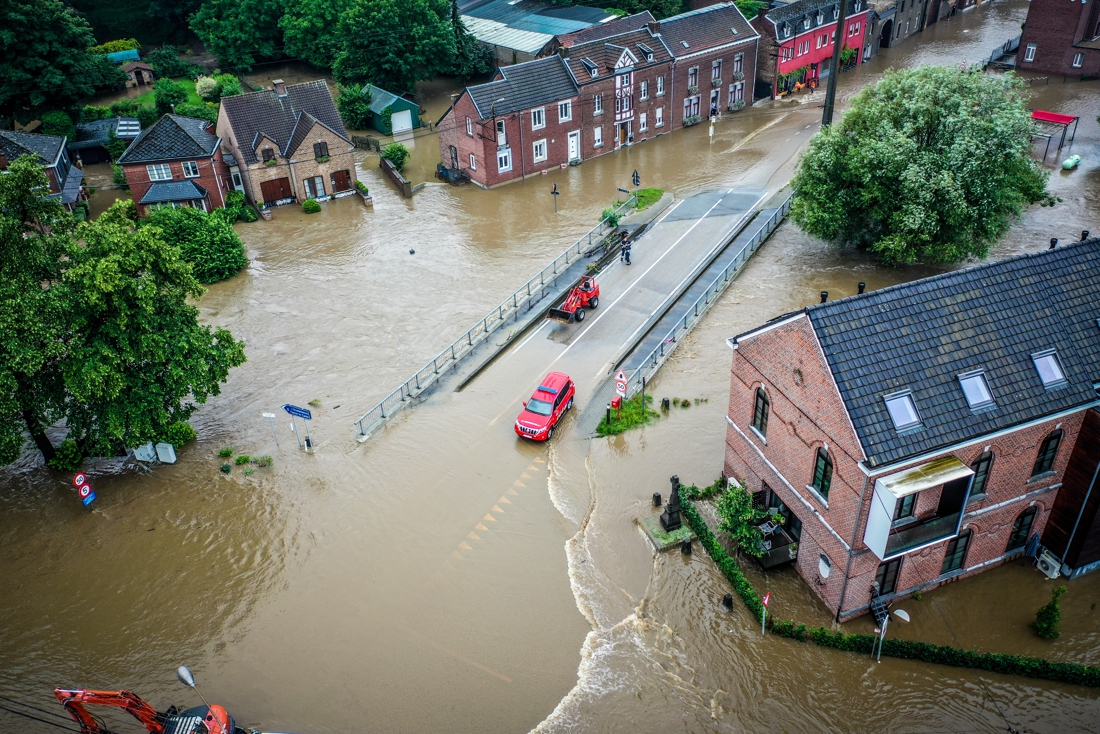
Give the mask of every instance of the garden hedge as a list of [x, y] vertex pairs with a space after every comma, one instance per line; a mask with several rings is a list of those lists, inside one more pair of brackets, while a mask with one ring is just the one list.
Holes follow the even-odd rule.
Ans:
[[[892, 657], [1021, 676], [1100, 688], [1100, 667], [1006, 654], [980, 652], [922, 642], [888, 638], [883, 643], [882, 654]], [[760, 597], [735, 560], [726, 551], [704, 520], [690, 499], [682, 498], [681, 511], [701, 543], [747, 608], [759, 619], [762, 610]], [[869, 655], [877, 640], [875, 635], [835, 632], [820, 627], [810, 628], [803, 624], [767, 617], [767, 628], [774, 634], [803, 642], [812, 642], [823, 647]]]

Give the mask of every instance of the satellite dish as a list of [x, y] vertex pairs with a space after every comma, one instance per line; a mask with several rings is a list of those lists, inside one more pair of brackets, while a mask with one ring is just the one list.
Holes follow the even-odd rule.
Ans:
[[180, 666], [177, 671], [177, 678], [185, 685], [191, 688], [196, 688], [196, 684], [192, 673], [187, 666]]
[[908, 622], [910, 621], [910, 617], [908, 613], [904, 610], [899, 609], [892, 611], [894, 615], [903, 621]]
[[826, 556], [820, 554], [819, 559], [819, 574], [823, 580], [829, 577], [831, 570], [831, 564]]

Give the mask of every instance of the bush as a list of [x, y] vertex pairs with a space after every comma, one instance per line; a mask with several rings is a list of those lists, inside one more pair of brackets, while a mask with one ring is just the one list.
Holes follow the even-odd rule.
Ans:
[[187, 88], [182, 84], [167, 78], [161, 78], [154, 83], [154, 97], [156, 110], [159, 115], [172, 113], [174, 106], [183, 104], [188, 98]]
[[623, 400], [620, 410], [611, 409], [611, 421], [608, 422], [606, 414], [601, 420], [596, 429], [597, 436], [618, 435], [632, 428], [650, 424], [653, 417], [661, 417], [658, 412], [648, 407], [653, 401], [653, 395], [645, 394], [645, 406], [643, 410], [641, 393], [639, 393], [628, 400]]
[[601, 220], [605, 221], [609, 227], [614, 228], [618, 226], [621, 219], [621, 215], [615, 212], [615, 208], [607, 208], [602, 213]]
[[263, 455], [255, 459], [254, 463], [259, 467], [263, 468], [270, 467], [273, 463], [273, 458], [269, 455]]
[[355, 183], [356, 189], [364, 195], [369, 195], [369, 189], [362, 181], [357, 179]]
[[214, 77], [218, 84], [218, 92], [219, 98], [242, 94], [242, 86], [240, 80], [235, 76], [231, 74], [219, 74]]
[[81, 108], [78, 121], [81, 123], [91, 122], [111, 117], [117, 115], [113, 115], [110, 108], [96, 106], [86, 105]]
[[108, 134], [108, 141], [104, 146], [110, 156], [112, 161], [117, 161], [129, 146], [129, 144], [126, 140], [119, 138], [112, 128]]
[[370, 108], [371, 96], [369, 89], [364, 91], [364, 85], [354, 84], [339, 87], [339, 93], [336, 101], [339, 113], [346, 127], [359, 130], [366, 129], [370, 122], [372, 112]]
[[130, 97], [113, 102], [107, 110], [107, 114], [102, 115], [101, 120], [110, 117], [137, 117], [143, 106]]
[[112, 180], [114, 184], [127, 188], [128, 184], [124, 169], [120, 166], [112, 164]]
[[226, 196], [226, 206], [229, 207], [236, 208], [243, 207], [246, 202], [246, 198], [244, 192], [236, 190], [232, 190]]
[[1063, 585], [1052, 591], [1052, 599], [1037, 611], [1036, 620], [1031, 624], [1039, 636], [1045, 639], [1054, 639], [1060, 636], [1058, 629], [1062, 616], [1059, 604], [1059, 599], [1067, 590], [1067, 586]]
[[201, 98], [208, 101], [217, 101], [220, 96], [219, 84], [213, 77], [207, 76], [200, 76], [196, 81], [195, 87], [197, 95]]
[[184, 259], [191, 263], [194, 276], [200, 283], [209, 284], [227, 279], [235, 275], [248, 264], [243, 243], [232, 227], [231, 218], [234, 213], [219, 209], [210, 215], [196, 208], [182, 208], [178, 209], [159, 207], [151, 212], [142, 225], [158, 227], [167, 241], [178, 244]]
[[129, 39], [120, 39], [106, 42], [96, 46], [90, 47], [88, 50], [91, 54], [100, 55], [130, 50], [140, 50], [141, 46], [134, 37]]
[[183, 61], [178, 57], [178, 49], [172, 46], [166, 46], [146, 54], [145, 60], [152, 66], [158, 77], [181, 77], [196, 78], [201, 72], [200, 67]]
[[250, 455], [240, 455], [236, 457], [235, 462], [236, 465], [242, 465], [250, 463]]
[[202, 103], [181, 103], [176, 105], [175, 110], [175, 114], [187, 117], [206, 120], [212, 123], [216, 123], [218, 118], [219, 106], [216, 104], [208, 102]]
[[402, 171], [406, 162], [410, 155], [410, 151], [401, 143], [394, 142], [386, 146], [381, 150], [380, 155], [383, 158], [390, 161], [398, 172]]
[[233, 450], [231, 446], [226, 446], [218, 452], [218, 456], [223, 458], [227, 458], [233, 456]]
[[220, 471], [226, 474], [231, 473], [232, 469], [232, 465], [225, 463], [220, 467]]
[[168, 426], [161, 440], [171, 444], [177, 451], [196, 437], [196, 433], [193, 427], [186, 422], [181, 421], [172, 424]]
[[72, 120], [68, 114], [60, 110], [52, 110], [41, 115], [41, 127], [39, 132], [47, 135], [64, 136], [68, 137], [72, 141], [75, 137], [75, 126]]
[[322, 210], [320, 204], [314, 199], [310, 198], [305, 200], [302, 205], [302, 208], [305, 213], [318, 213]]
[[82, 452], [75, 440], [67, 438], [57, 447], [55, 457], [47, 463], [52, 468], [59, 471], [74, 471], [78, 469], [82, 463], [83, 457]]
[[258, 215], [253, 207], [246, 204], [239, 209], [239, 213], [238, 215], [240, 220], [246, 222], [254, 222], [258, 220]]
[[136, 116], [139, 121], [140, 128], [144, 130], [148, 128], [160, 118], [160, 117], [155, 108], [142, 106], [138, 111]]

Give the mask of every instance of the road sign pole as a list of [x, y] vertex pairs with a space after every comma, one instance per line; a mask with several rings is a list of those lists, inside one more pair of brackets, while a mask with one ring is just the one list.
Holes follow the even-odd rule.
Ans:
[[275, 414], [273, 413], [264, 412], [262, 415], [267, 418], [268, 418], [275, 442], [278, 448], [279, 444], [274, 422]]
[[314, 448], [314, 443], [311, 434], [308, 420], [304, 420], [307, 436], [307, 442], [306, 449], [311, 452]]
[[297, 427], [296, 420], [296, 416], [292, 415], [292, 428], [296, 436], [298, 443], [300, 449], [303, 448], [302, 441]]
[[766, 634], [765, 633], [765, 629], [766, 611], [767, 611], [766, 607], [762, 607], [762, 635]]

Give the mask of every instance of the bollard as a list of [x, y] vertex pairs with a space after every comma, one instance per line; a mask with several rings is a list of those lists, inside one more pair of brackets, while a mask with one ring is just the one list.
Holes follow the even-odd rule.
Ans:
[[692, 555], [692, 541], [689, 539], [684, 539], [681, 544], [681, 551], [682, 555]]
[[820, 299], [821, 297], [820, 303], [824, 304], [825, 303], [827, 302], [828, 296], [828, 291], [821, 291], [820, 294]]
[[606, 410], [606, 422], [609, 427], [611, 423], [611, 403], [608, 403]]
[[728, 610], [732, 610], [733, 604], [733, 598], [732, 594], [728, 593], [723, 597], [722, 605]]
[[1090, 232], [1089, 230], [1083, 230], [1081, 234], [1081, 241], [1084, 241], [1088, 239]]
[[859, 294], [863, 294], [865, 292], [866, 284], [865, 282], [859, 282], [858, 285], [858, 292]]
[[1050, 244], [1049, 249], [1052, 249], [1051, 250], [1055, 249], [1060, 239], [1056, 238], [1051, 238], [1050, 240]]
[[660, 507], [662, 503], [661, 493], [655, 491], [652, 496], [653, 506], [656, 507]]
[[667, 398], [662, 398], [661, 403], [661, 408], [666, 411], [670, 409], [670, 399], [666, 397]]

